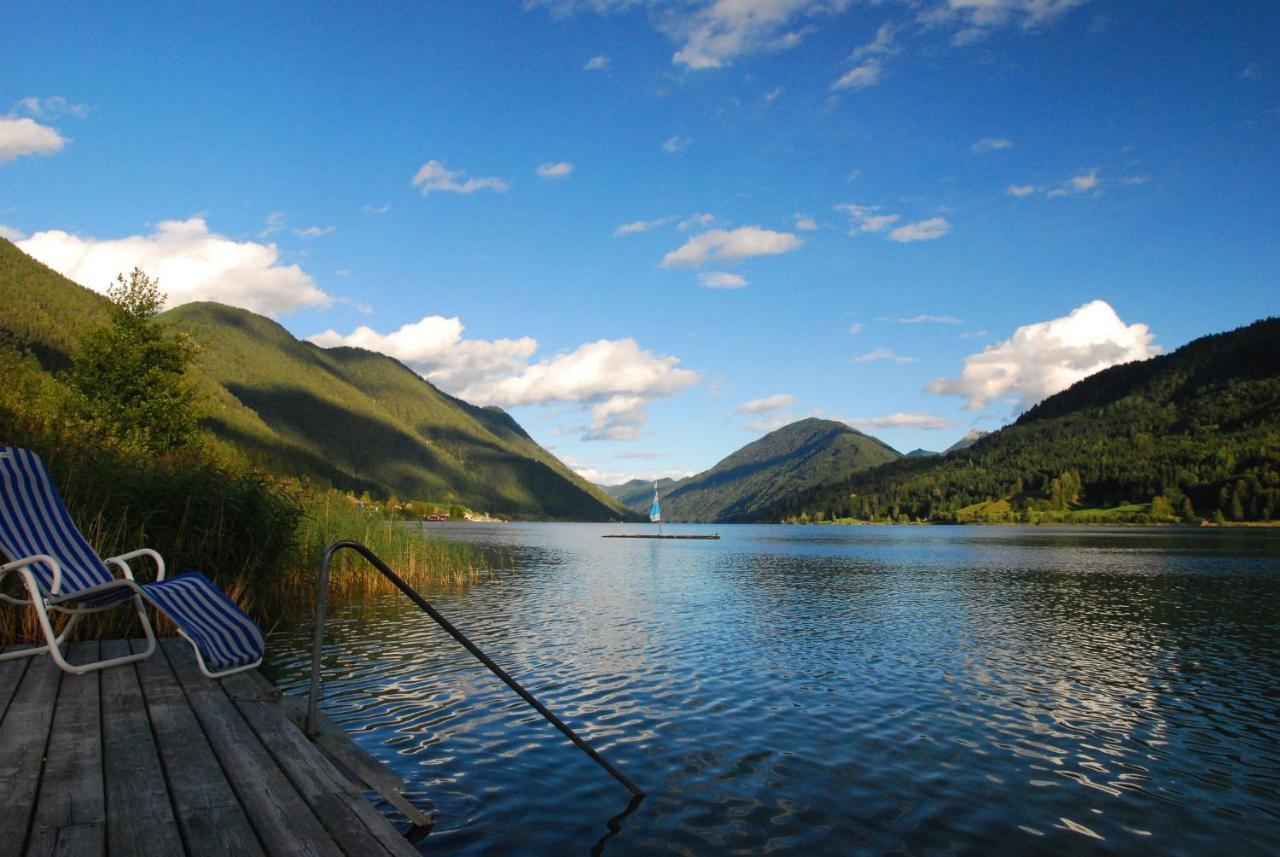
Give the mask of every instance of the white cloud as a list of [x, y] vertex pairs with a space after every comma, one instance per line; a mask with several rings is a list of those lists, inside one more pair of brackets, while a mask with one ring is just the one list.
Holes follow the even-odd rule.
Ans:
[[263, 228], [258, 232], [258, 237], [265, 238], [283, 229], [287, 223], [287, 219], [283, 212], [276, 211], [270, 213], [267, 218]]
[[43, 97], [28, 97], [20, 100], [14, 106], [14, 112], [23, 111], [38, 119], [55, 120], [63, 116], [71, 116], [77, 118], [84, 118], [88, 116], [92, 109], [89, 105], [72, 103], [62, 96]]
[[431, 160], [421, 166], [411, 181], [411, 185], [419, 188], [421, 195], [425, 197], [431, 192], [449, 192], [461, 194], [469, 194], [482, 189], [486, 189], [501, 193], [508, 191], [509, 184], [506, 180], [496, 177], [486, 177], [462, 179], [466, 170], [450, 170], [441, 161]]
[[715, 222], [715, 216], [709, 213], [698, 213], [680, 221], [677, 225], [677, 229], [681, 231], [686, 231], [696, 228], [704, 228]]
[[640, 220], [621, 225], [614, 230], [613, 237], [620, 237], [625, 235], [642, 233], [651, 229], [659, 227], [669, 222], [673, 219], [669, 217], [648, 221]]
[[8, 226], [4, 224], [0, 224], [0, 237], [16, 243], [26, 237], [24, 233], [14, 228]]
[[1094, 168], [1089, 171], [1069, 178], [1058, 187], [1051, 190], [1045, 195], [1049, 197], [1059, 197], [1084, 193], [1096, 189], [1099, 183], [1098, 168]]
[[796, 213], [794, 216], [794, 228], [803, 231], [814, 231], [819, 228], [815, 219], [806, 214]]
[[648, 420], [647, 407], [648, 399], [641, 396], [615, 395], [610, 397], [604, 401], [591, 407], [591, 424], [581, 438], [587, 441], [600, 440], [623, 441], [637, 441], [645, 435], [644, 426]]
[[836, 209], [847, 214], [854, 220], [859, 232], [870, 233], [881, 232], [900, 219], [899, 215], [893, 214], [878, 214], [881, 208], [880, 206], [869, 206], [845, 203], [836, 205]]
[[763, 100], [767, 103], [771, 103], [780, 98], [784, 91], [784, 87], [778, 86], [763, 95]]
[[774, 255], [789, 252], [799, 248], [804, 241], [794, 234], [764, 229], [758, 226], [745, 226], [732, 230], [716, 229], [705, 232], [691, 238], [679, 248], [666, 254], [662, 263], [662, 267], [696, 266], [712, 259], [723, 260], [732, 260], [761, 255]]
[[970, 146], [970, 151], [975, 154], [979, 154], [1012, 148], [1013, 142], [1006, 138], [985, 138], [976, 142]]
[[856, 61], [866, 56], [884, 56], [897, 54], [900, 50], [895, 43], [896, 29], [891, 23], [885, 22], [878, 29], [875, 37], [869, 42], [855, 49], [849, 59]]
[[669, 154], [674, 154], [688, 147], [692, 141], [689, 137], [672, 136], [662, 143], [662, 147], [663, 151]]
[[543, 179], [559, 179], [567, 177], [574, 171], [574, 166], [568, 162], [552, 162], [539, 165], [536, 170], [538, 176]]
[[1137, 186], [1145, 184], [1150, 181], [1150, 177], [1143, 174], [1139, 174], [1122, 177], [1122, 184], [1125, 186]]
[[521, 372], [538, 346], [532, 337], [489, 341], [463, 338], [464, 327], [458, 317], [427, 316], [418, 321], [404, 325], [394, 332], [383, 334], [368, 326], [361, 326], [344, 336], [331, 329], [307, 338], [321, 347], [348, 346], [379, 352], [401, 361], [447, 392], [457, 393], [470, 387]]
[[776, 394], [771, 396], [752, 400], [742, 403], [735, 408], [734, 412], [740, 414], [755, 415], [775, 412], [793, 405], [796, 400], [794, 395], [788, 394]]
[[972, 339], [985, 338], [989, 333], [985, 330], [977, 330], [973, 331], [970, 331], [959, 334], [959, 339]]
[[953, 46], [961, 47], [973, 44], [984, 39], [989, 35], [990, 31], [977, 27], [969, 27], [957, 31], [952, 37], [951, 42]]
[[633, 339], [599, 340], [530, 364], [538, 346], [532, 337], [488, 341], [463, 338], [464, 327], [457, 317], [430, 316], [385, 334], [363, 325], [345, 336], [331, 329], [308, 338], [321, 347], [350, 346], [376, 351], [398, 359], [450, 394], [483, 405], [515, 406], [569, 404], [590, 412], [591, 424], [581, 429], [584, 440], [635, 440], [642, 436], [649, 402], [681, 392], [699, 381], [699, 374], [679, 367], [678, 357], [660, 357], [643, 349]]
[[1087, 0], [947, 0], [945, 10], [956, 15], [971, 27], [980, 28], [993, 28], [1008, 25], [1015, 25], [1028, 30], [1051, 24], [1073, 9], [1083, 4]]
[[738, 274], [716, 271], [707, 271], [699, 274], [699, 281], [704, 287], [714, 289], [738, 289], [745, 288], [748, 284], [746, 278]]
[[60, 151], [68, 141], [54, 128], [40, 124], [28, 117], [0, 116], [0, 163], [20, 157], [34, 154], [49, 155]]
[[1029, 196], [1037, 192], [1037, 187], [1033, 185], [1010, 185], [1007, 189], [1008, 194], [1019, 198]]
[[603, 70], [608, 68], [610, 63], [609, 57], [605, 55], [596, 55], [591, 58], [581, 67], [585, 71]]
[[954, 325], [962, 323], [961, 319], [947, 315], [941, 315], [922, 314], [907, 318], [899, 318], [898, 322], [902, 324], [914, 324], [931, 323], [949, 325]]
[[891, 360], [893, 362], [900, 365], [913, 364], [919, 362], [917, 358], [897, 354], [892, 350], [882, 347], [878, 347], [853, 359], [853, 362], [858, 364]]
[[[525, 8], [545, 8], [557, 16], [577, 13], [622, 14], [644, 8], [650, 21], [678, 46], [671, 62], [693, 70], [722, 68], [751, 55], [795, 48], [828, 18], [845, 12], [855, 5], [878, 6], [884, 0], [868, 0], [860, 5], [851, 0], [524, 0]], [[901, 5], [915, 11], [914, 29], [954, 28], [953, 45], [966, 45], [986, 37], [994, 29], [1010, 25], [1033, 31], [1050, 25], [1086, 0], [905, 0]], [[899, 52], [896, 37], [902, 26], [888, 23], [881, 26], [872, 40], [853, 51], [849, 60], [859, 64], [831, 88], [872, 85], [879, 78], [881, 58]]]
[[571, 352], [560, 354], [524, 368], [519, 374], [470, 386], [463, 394], [475, 400], [507, 406], [600, 400], [619, 395], [654, 397], [672, 395], [694, 385], [699, 377], [696, 372], [678, 368], [677, 357], [658, 357], [640, 348], [633, 338], [618, 340], [601, 340], [583, 345]]
[[658, 17], [660, 27], [682, 45], [673, 56], [673, 63], [697, 70], [724, 67], [738, 57], [760, 52], [782, 50], [795, 47], [810, 29], [804, 26], [793, 26], [799, 19], [842, 9], [846, 3], [821, 0], [716, 0], [688, 11], [679, 3]]
[[886, 348], [880, 347], [854, 358], [853, 363], [866, 363], [889, 359], [894, 356], [892, 351]]
[[320, 227], [315, 225], [301, 229], [295, 229], [294, 233], [297, 237], [305, 239], [325, 236], [331, 234], [336, 231], [336, 227], [332, 226]]
[[889, 239], [898, 242], [911, 242], [938, 239], [948, 234], [951, 230], [951, 225], [944, 217], [935, 217], [905, 225], [892, 230], [889, 234]]
[[854, 64], [849, 70], [831, 85], [831, 90], [852, 89], [861, 89], [878, 83], [883, 69], [883, 58], [899, 53], [900, 49], [895, 42], [896, 28], [890, 23], [886, 22], [880, 26], [873, 40], [858, 47], [850, 54], [849, 61]]
[[21, 250], [83, 286], [103, 293], [118, 275], [138, 267], [159, 280], [170, 307], [194, 301], [212, 300], [276, 316], [307, 306], [326, 307], [333, 302], [298, 265], [281, 265], [276, 245], [248, 241], [240, 242], [209, 231], [205, 219], [194, 217], [183, 221], [163, 220], [151, 234], [104, 240], [80, 237], [58, 230], [41, 231], [18, 243]]
[[941, 430], [953, 427], [952, 421], [924, 412], [916, 412], [910, 413], [898, 412], [892, 414], [869, 418], [860, 418], [847, 421], [854, 427], [861, 429], [910, 428], [928, 430]]
[[861, 322], [855, 322], [850, 325], [849, 332], [852, 335], [857, 335], [863, 332], [865, 325]]
[[1138, 323], [1126, 325], [1107, 302], [1095, 300], [1074, 310], [1065, 317], [1018, 327], [1011, 338], [968, 357], [958, 377], [936, 379], [927, 385], [926, 392], [964, 397], [968, 409], [981, 409], [994, 399], [1016, 397], [1019, 409], [1024, 409], [1094, 373], [1116, 364], [1150, 358], [1161, 351], [1147, 325]]
[[362, 205], [362, 211], [368, 214], [375, 215], [381, 215], [389, 212], [391, 208], [391, 204], [386, 204], [379, 206], [375, 206], [370, 204]]
[[877, 57], [869, 57], [853, 67], [833, 83], [831, 85], [831, 90], [854, 89], [862, 89], [879, 83], [882, 67], [882, 61]]

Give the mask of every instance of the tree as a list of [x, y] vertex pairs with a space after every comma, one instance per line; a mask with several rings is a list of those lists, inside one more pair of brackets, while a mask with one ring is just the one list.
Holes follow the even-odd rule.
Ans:
[[184, 376], [198, 349], [185, 333], [169, 338], [156, 318], [165, 298], [157, 282], [135, 267], [127, 279], [121, 274], [106, 293], [113, 305], [110, 325], [90, 332], [80, 344], [67, 380], [72, 390], [72, 412], [103, 436], [156, 453], [191, 444], [195, 437], [197, 417], [193, 404], [195, 390]]

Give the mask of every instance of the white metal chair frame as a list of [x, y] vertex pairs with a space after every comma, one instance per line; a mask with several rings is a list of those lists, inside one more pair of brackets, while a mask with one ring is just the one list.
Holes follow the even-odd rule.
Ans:
[[[144, 548], [102, 560], [106, 565], [117, 567], [123, 576], [107, 583], [61, 595], [62, 570], [56, 559], [43, 553], [22, 558], [0, 566], [0, 587], [8, 574], [15, 574], [22, 578], [29, 597], [25, 600], [0, 591], [0, 598], [17, 605], [34, 607], [40, 627], [46, 640], [45, 645], [0, 654], [0, 661], [35, 656], [47, 652], [62, 670], [76, 675], [149, 658], [156, 648], [156, 639], [143, 602], [144, 592], [135, 580], [128, 561], [142, 556], [151, 557], [157, 568], [156, 581], [164, 580], [166, 569], [162, 556], [152, 549]], [[66, 604], [117, 590], [128, 589], [134, 592], [130, 600], [134, 603], [147, 643], [144, 651], [126, 656], [77, 665], [68, 662], [60, 649], [62, 645], [81, 617], [122, 606], [120, 600], [99, 606], [81, 604], [70, 606]], [[177, 633], [191, 643], [200, 670], [208, 678], [219, 678], [260, 666], [261, 658], [251, 663], [216, 672], [209, 669], [198, 645], [179, 627]], [[29, 566], [41, 562], [53, 570], [52, 591], [45, 595]], [[67, 614], [68, 618], [61, 632], [55, 633], [49, 611]]]
[[[8, 574], [17, 574], [27, 588], [27, 599], [19, 599], [0, 590], [0, 598], [13, 604], [35, 608], [41, 631], [45, 634], [45, 645], [0, 654], [0, 661], [48, 654], [66, 672], [78, 675], [147, 659], [156, 649], [156, 638], [141, 597], [146, 594], [133, 578], [133, 569], [129, 567], [129, 560], [148, 555], [156, 563], [156, 581], [163, 581], [165, 572], [164, 557], [148, 547], [127, 552], [101, 561], [119, 568], [123, 576], [110, 582], [59, 595], [64, 572], [57, 560], [46, 554], [37, 554], [0, 565], [0, 587]], [[81, 618], [91, 614], [118, 608], [120, 600], [97, 606], [82, 604], [67, 607], [68, 603], [122, 589], [133, 591], [132, 600], [147, 641], [146, 649], [135, 654], [95, 661], [89, 664], [71, 664], [60, 648]], [[191, 646], [201, 673], [210, 678], [221, 678], [255, 668], [262, 663], [261, 657], [252, 663], [212, 672], [195, 642], [181, 627], [177, 631]], [[54, 571], [54, 586], [47, 596], [29, 567], [42, 562]], [[69, 615], [60, 633], [55, 633], [50, 610]]]
[[[194, 572], [165, 581], [166, 567], [161, 554], [147, 547], [102, 560], [73, 523], [44, 464], [32, 451], [0, 446], [4, 493], [0, 514], [4, 529], [0, 557], [10, 561], [0, 566], [0, 600], [34, 609], [46, 645], [0, 653], [0, 661], [48, 653], [62, 670], [76, 675], [145, 659], [155, 651], [157, 641], [143, 601], [149, 602], [174, 620], [178, 633], [192, 645], [200, 671], [212, 679], [254, 668], [262, 662], [263, 644], [260, 628], [206, 577]], [[61, 648], [82, 617], [119, 606], [132, 600], [147, 642], [143, 652], [84, 664], [70, 664]], [[135, 579], [129, 561], [148, 556], [156, 566], [156, 580], [142, 585]], [[8, 575], [19, 576], [26, 590], [26, 599], [3, 591]], [[214, 663], [225, 668], [211, 671], [197, 637], [202, 638]], [[68, 615], [61, 632], [56, 632], [50, 612]]]
[[[152, 557], [157, 566], [157, 580], [164, 579], [165, 567], [162, 557], [151, 549], [141, 549], [104, 560], [108, 565], [118, 567], [123, 574], [122, 578], [87, 589], [59, 596], [63, 572], [56, 558], [43, 554], [25, 557], [0, 566], [0, 585], [6, 575], [13, 573], [22, 578], [29, 597], [23, 600], [0, 591], [0, 598], [17, 605], [34, 607], [46, 644], [42, 646], [0, 654], [0, 661], [33, 656], [47, 652], [61, 669], [75, 675], [145, 659], [155, 651], [156, 639], [141, 598], [141, 591], [134, 579], [128, 560], [144, 555]], [[130, 588], [135, 591], [132, 598], [147, 641], [146, 649], [141, 653], [79, 665], [70, 664], [65, 658], [60, 648], [80, 619], [86, 615], [120, 607], [119, 601], [95, 607], [86, 605], [66, 606], [66, 602], [104, 593], [120, 588]], [[53, 570], [52, 592], [47, 595], [43, 593], [35, 576], [28, 566], [41, 562]], [[61, 632], [55, 634], [50, 611], [66, 614], [68, 618]]]

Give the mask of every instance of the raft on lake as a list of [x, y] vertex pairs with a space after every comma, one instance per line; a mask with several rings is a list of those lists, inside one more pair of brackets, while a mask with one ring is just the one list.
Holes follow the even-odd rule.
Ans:
[[705, 540], [717, 540], [721, 538], [718, 534], [703, 535], [699, 534], [604, 534], [603, 538], [657, 539]]
[[716, 540], [720, 538], [718, 534], [704, 535], [682, 534], [662, 534], [661, 529], [661, 511], [657, 483], [654, 482], [654, 496], [649, 513], [650, 521], [658, 524], [658, 534], [605, 534], [603, 538], [671, 539], [696, 540]]

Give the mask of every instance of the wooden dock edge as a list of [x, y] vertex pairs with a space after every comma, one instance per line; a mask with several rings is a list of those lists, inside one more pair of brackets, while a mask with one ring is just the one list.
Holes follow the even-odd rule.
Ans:
[[[358, 746], [342, 728], [322, 713], [318, 713], [316, 721], [317, 733], [308, 737], [323, 751], [338, 770], [356, 787], [371, 789], [404, 815], [416, 829], [424, 833], [432, 827], [434, 818], [418, 808], [404, 795], [407, 785], [403, 778]], [[305, 732], [306, 706], [305, 699], [285, 695], [256, 670], [251, 675], [268, 697], [276, 702], [289, 719]]]

